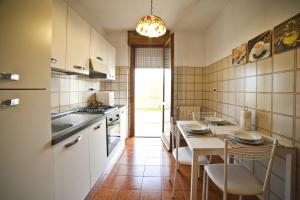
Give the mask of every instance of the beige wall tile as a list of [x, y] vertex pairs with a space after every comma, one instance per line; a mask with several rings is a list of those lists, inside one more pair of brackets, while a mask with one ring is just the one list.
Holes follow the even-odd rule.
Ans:
[[228, 80], [228, 69], [224, 69], [223, 72], [223, 80]]
[[186, 75], [186, 82], [188, 83], [192, 83], [196, 80], [194, 80], [194, 75]]
[[70, 79], [70, 91], [78, 91], [79, 89], [79, 83], [78, 79]]
[[54, 107], [58, 107], [59, 105], [59, 93], [57, 92], [52, 92], [51, 95], [51, 107], [53, 108]]
[[256, 77], [248, 77], [246, 78], [245, 79], [245, 92], [256, 92]]
[[119, 69], [119, 73], [122, 74], [128, 74], [128, 72], [129, 68], [127, 67], [120, 67]]
[[270, 74], [271, 75], [267, 75], [257, 76], [257, 92], [271, 92], [272, 90], [272, 75]]
[[236, 91], [239, 92], [244, 92], [245, 88], [244, 90], [244, 78], [240, 78], [242, 79], [236, 79]]
[[296, 140], [300, 142], [300, 119], [296, 119], [296, 133], [295, 131], [296, 135], [295, 136]]
[[202, 69], [203, 71], [202, 67], [195, 67], [195, 74], [199, 75], [202, 74]]
[[[300, 71], [297, 71], [297, 75], [296, 86], [296, 91], [299, 92], [300, 92]], [[299, 62], [300, 62], [300, 61], [299, 60]]]
[[79, 80], [79, 87], [78, 91], [87, 91], [87, 86], [86, 81], [82, 80]]
[[68, 92], [61, 92], [60, 95], [60, 106], [66, 106], [70, 104], [70, 93]]
[[293, 134], [293, 119], [294, 118], [285, 116], [274, 114], [273, 115], [273, 131], [279, 134], [289, 138], [292, 138]]
[[294, 68], [294, 51], [292, 50], [288, 51], [283, 53], [277, 54], [274, 55], [274, 60], [273, 69], [275, 72], [280, 71], [292, 69]]
[[236, 93], [236, 105], [243, 106], [244, 106], [244, 93]]
[[128, 76], [126, 75], [122, 75], [118, 76], [120, 77], [120, 82], [128, 82]]
[[202, 84], [200, 83], [195, 83], [195, 91], [202, 91]]
[[266, 58], [268, 59], [264, 59], [257, 62], [257, 74], [262, 74], [271, 73], [272, 71], [272, 58]]
[[60, 89], [60, 79], [54, 76], [52, 76], [51, 79], [51, 91], [56, 92], [58, 92]]
[[245, 105], [251, 108], [255, 108], [256, 106], [256, 93], [245, 93]]
[[228, 93], [228, 103], [231, 104], [235, 104], [235, 93]]
[[221, 83], [223, 87], [222, 90], [227, 92], [228, 90], [228, 83], [229, 85], [228, 81], [225, 81], [221, 82]]
[[235, 92], [235, 80], [229, 80], [229, 91], [231, 92]]
[[300, 117], [300, 95], [298, 95], [300, 94], [296, 95], [296, 116]]
[[[297, 51], [297, 57], [296, 55], [297, 63], [297, 68], [300, 68], [300, 48], [298, 48]], [[300, 174], [300, 173], [299, 172], [299, 174]]]
[[70, 95], [70, 104], [78, 104], [79, 102], [78, 96], [78, 92], [71, 92]]
[[279, 73], [273, 74], [273, 91], [276, 92], [293, 92], [294, 84], [294, 73], [292, 72], [285, 72], [283, 73]]
[[61, 78], [60, 81], [60, 91], [62, 92], [66, 92], [70, 91], [70, 80], [67, 78]]
[[268, 112], [257, 111], [256, 114], [256, 123], [257, 127], [265, 130], [270, 131], [271, 129], [271, 114], [272, 113]]
[[245, 75], [248, 76], [252, 76], [256, 75], [256, 62], [252, 63], [250, 63], [246, 64], [245, 69]]
[[284, 114], [291, 115], [293, 115], [293, 100], [294, 96], [289, 94], [273, 94], [273, 112]]
[[233, 105], [228, 105], [228, 115], [232, 117], [236, 116], [235, 115], [235, 106]]
[[187, 83], [186, 86], [186, 90], [189, 91], [194, 91], [195, 87], [194, 83]]
[[240, 65], [242, 66], [237, 66], [235, 72], [236, 70], [235, 75], [236, 73], [236, 78], [244, 77], [245, 75], [245, 69], [244, 65]]
[[194, 80], [196, 83], [202, 83], [202, 75], [195, 75]]
[[235, 67], [230, 67], [229, 70], [229, 74], [228, 75], [229, 79], [232, 79], [236, 77], [235, 71]]
[[185, 74], [189, 75], [193, 75], [194, 73], [194, 67], [185, 67]]
[[271, 109], [271, 94], [261, 93], [257, 93], [257, 108], [260, 109], [270, 111]]

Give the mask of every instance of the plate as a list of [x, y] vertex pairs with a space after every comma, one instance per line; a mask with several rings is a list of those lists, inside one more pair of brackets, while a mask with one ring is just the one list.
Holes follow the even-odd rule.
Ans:
[[252, 62], [257, 61], [255, 60], [267, 58], [269, 57], [271, 52], [270, 51], [270, 43], [265, 43], [263, 49], [259, 55], [257, 55], [255, 54], [255, 50], [256, 49], [252, 48], [249, 55], [249, 61]]
[[206, 125], [196, 122], [192, 123], [190, 123], [185, 125], [184, 128], [186, 131], [191, 132], [207, 132], [209, 131], [209, 127]]
[[205, 117], [205, 120], [212, 123], [220, 124], [224, 124], [225, 122], [225, 120], [221, 118], [217, 117]]
[[246, 131], [242, 131], [238, 130], [240, 131], [233, 131], [232, 134], [233, 137], [238, 139], [242, 141], [250, 142], [257, 141], [262, 139], [262, 136], [254, 132]]
[[237, 138], [236, 138], [232, 135], [225, 135], [225, 138], [230, 140], [233, 141], [244, 144], [255, 145], [260, 145], [264, 143], [264, 142], [263, 138], [259, 140], [251, 141], [241, 140]]

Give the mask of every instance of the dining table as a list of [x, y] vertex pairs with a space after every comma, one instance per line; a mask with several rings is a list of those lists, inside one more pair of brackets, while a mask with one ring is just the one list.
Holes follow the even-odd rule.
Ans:
[[[208, 134], [194, 135], [185, 130], [186, 125], [190, 123], [194, 123], [196, 121], [176, 121], [176, 125], [178, 129], [177, 134], [181, 134], [188, 146], [192, 153], [191, 177], [190, 200], [194, 200], [198, 199], [197, 189], [198, 175], [197, 177], [199, 164], [198, 161], [198, 157], [201, 155], [209, 156], [213, 155], [217, 155], [221, 156], [224, 155], [224, 150], [225, 146], [224, 141], [224, 136], [228, 135], [237, 130], [241, 130], [241, 128], [235, 124], [229, 123], [222, 125], [218, 126], [214, 125], [213, 127], [213, 131], [210, 131]], [[292, 199], [293, 194], [291, 195], [289, 191], [293, 191], [293, 177], [294, 171], [290, 167], [286, 169], [286, 176], [288, 184], [287, 188], [286, 199]], [[286, 156], [286, 167], [295, 165], [293, 160], [295, 159], [295, 153], [288, 153]], [[204, 123], [203, 121], [199, 123]], [[209, 128], [212, 129], [212, 127]]]

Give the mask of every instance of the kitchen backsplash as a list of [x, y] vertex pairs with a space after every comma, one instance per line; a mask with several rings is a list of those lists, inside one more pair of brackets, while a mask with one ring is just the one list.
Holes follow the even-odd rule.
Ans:
[[174, 70], [174, 105], [173, 110], [174, 108], [175, 119], [179, 119], [181, 117], [177, 116], [179, 110], [177, 110], [178, 107], [185, 106], [201, 107], [202, 103], [202, 78], [203, 80], [202, 73], [203, 69], [204, 68], [200, 67], [176, 66]]
[[115, 96], [115, 104], [127, 105], [128, 104], [129, 92], [128, 94], [129, 88], [129, 67], [119, 66], [117, 66], [116, 69], [116, 79], [112, 81], [110, 80], [101, 80], [101, 91], [113, 91]]
[[300, 66], [296, 64], [299, 59], [300, 50], [298, 48], [298, 52], [294, 50], [275, 55], [269, 58], [252, 63], [235, 67], [231, 67], [231, 56], [227, 57], [203, 69], [203, 103], [202, 107], [215, 111], [222, 117], [235, 121], [239, 119], [240, 112], [246, 105], [253, 115], [252, 126], [258, 130], [263, 132], [268, 135], [280, 137], [283, 142], [293, 145], [300, 142]]
[[52, 72], [51, 75], [51, 113], [56, 113], [65, 111], [76, 108], [85, 106], [91, 101], [95, 101], [95, 92], [100, 90], [100, 81], [97, 79], [89, 79], [88, 77], [79, 75], [67, 75], [62, 73], [56, 72]]
[[[218, 115], [229, 120], [236, 121], [239, 119], [240, 111], [246, 106], [253, 113], [252, 122], [252, 127], [270, 136], [279, 138], [280, 141], [293, 146], [296, 146], [298, 151], [297, 156], [297, 194], [299, 199], [300, 193], [300, 98], [300, 49], [297, 49], [275, 55], [269, 58], [248, 64], [232, 67], [231, 62], [231, 56], [222, 59], [215, 63], [203, 68], [203, 100], [202, 109], [216, 111]], [[274, 170], [278, 172], [272, 172], [271, 189], [271, 199], [284, 199], [284, 189], [285, 177], [282, 173], [285, 169], [283, 163], [285, 163], [284, 157], [278, 156], [274, 163]], [[254, 174], [258, 177], [263, 177], [266, 170], [266, 165], [262, 162], [256, 162], [254, 165]]]

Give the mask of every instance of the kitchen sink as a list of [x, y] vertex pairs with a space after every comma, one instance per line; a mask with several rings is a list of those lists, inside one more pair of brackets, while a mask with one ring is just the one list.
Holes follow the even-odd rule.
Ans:
[[73, 126], [73, 124], [52, 124], [52, 132], [55, 133], [62, 131], [69, 128]]

